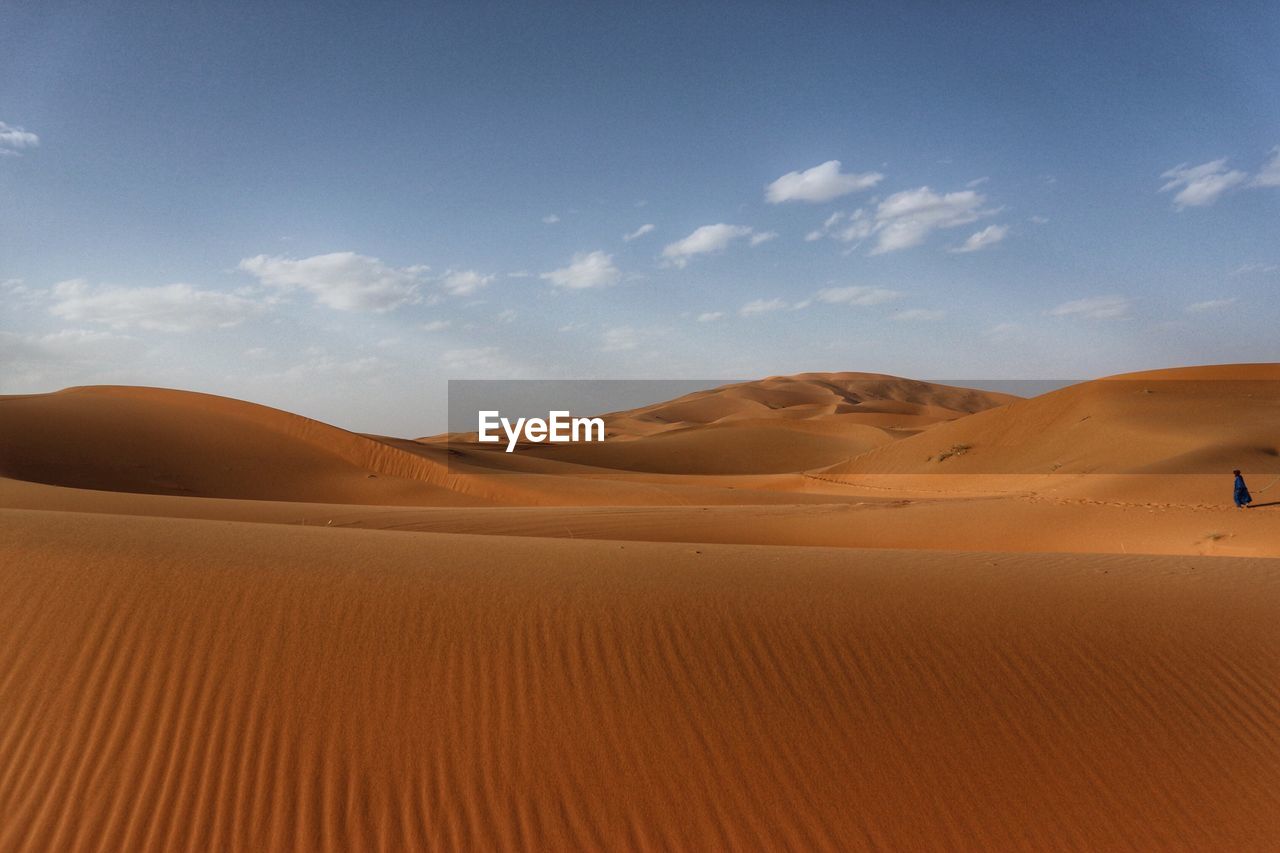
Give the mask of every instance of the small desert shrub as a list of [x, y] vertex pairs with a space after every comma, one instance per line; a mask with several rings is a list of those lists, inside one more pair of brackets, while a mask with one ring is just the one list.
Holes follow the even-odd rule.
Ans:
[[954, 444], [950, 449], [939, 454], [937, 458], [939, 462], [943, 461], [954, 456], [959, 456], [963, 455], [973, 448], [971, 445], [963, 444]]

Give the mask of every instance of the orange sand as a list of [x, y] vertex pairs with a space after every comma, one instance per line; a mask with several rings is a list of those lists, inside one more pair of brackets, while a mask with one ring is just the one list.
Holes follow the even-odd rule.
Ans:
[[[609, 417], [620, 438], [599, 446], [533, 448], [507, 455], [457, 440], [364, 437], [277, 410], [205, 395], [115, 386], [0, 399], [0, 834], [0, 850], [706, 849], [1277, 849], [1280, 838], [1280, 514], [1280, 487], [1271, 493], [1280, 367], [1246, 365], [1158, 372], [1095, 382], [1025, 401], [862, 373], [773, 377]], [[1230, 469], [1249, 472], [1258, 509], [1229, 507]]]

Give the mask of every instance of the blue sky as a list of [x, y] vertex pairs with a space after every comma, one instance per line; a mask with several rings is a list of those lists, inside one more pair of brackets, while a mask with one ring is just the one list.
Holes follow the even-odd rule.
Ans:
[[873, 370], [920, 377], [1080, 377], [1189, 363], [1275, 360], [1280, 296], [1280, 13], [1274, 3], [1129, 5], [740, 3], [728, 4], [216, 4], [6, 3], [0, 13], [0, 394], [106, 382], [184, 387], [257, 400], [357, 429], [415, 435], [441, 429], [447, 378], [751, 377], [808, 370]]

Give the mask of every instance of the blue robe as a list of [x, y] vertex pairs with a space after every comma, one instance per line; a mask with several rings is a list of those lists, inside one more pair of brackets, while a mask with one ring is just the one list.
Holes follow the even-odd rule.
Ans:
[[1248, 490], [1242, 475], [1235, 476], [1234, 491], [1234, 501], [1237, 506], [1244, 506], [1252, 502], [1252, 498]]

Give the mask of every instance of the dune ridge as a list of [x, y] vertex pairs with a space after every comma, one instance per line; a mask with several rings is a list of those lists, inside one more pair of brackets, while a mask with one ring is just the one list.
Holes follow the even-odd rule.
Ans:
[[939, 425], [925, 433], [870, 450], [851, 460], [829, 467], [824, 474], [1145, 474], [1227, 474], [1234, 468], [1280, 474], [1280, 443], [1273, 428], [1280, 416], [1280, 364], [1256, 364], [1172, 369], [1119, 375], [1076, 385]]

